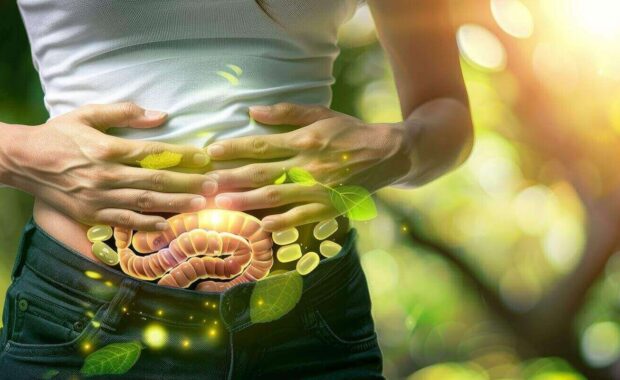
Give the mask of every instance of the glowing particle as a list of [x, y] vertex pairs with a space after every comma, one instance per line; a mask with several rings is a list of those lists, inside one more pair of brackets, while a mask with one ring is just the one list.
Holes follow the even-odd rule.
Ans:
[[302, 256], [301, 248], [299, 244], [294, 244], [290, 245], [287, 245], [279, 248], [277, 252], [277, 257], [280, 262], [284, 263], [294, 261], [298, 259]]
[[217, 322], [219, 321], [215, 320], [214, 319], [213, 324], [217, 325], [219, 323]]
[[313, 236], [318, 240], [323, 240], [327, 238], [337, 231], [338, 227], [338, 222], [334, 219], [329, 219], [320, 222], [316, 224], [313, 230]]
[[298, 230], [294, 227], [279, 231], [272, 232], [272, 238], [273, 242], [279, 245], [285, 245], [290, 244], [294, 242], [298, 239], [299, 235]]
[[344, 162], [345, 161], [349, 159], [349, 155], [347, 153], [343, 153], [341, 156], [341, 158]]
[[93, 312], [89, 310], [90, 311], [86, 311], [85, 314], [86, 316], [90, 318], [94, 318], [95, 316]]
[[215, 304], [216, 303], [212, 304], [212, 308], [214, 309], [218, 306]]
[[322, 242], [321, 243], [319, 249], [320, 249], [320, 253], [325, 257], [329, 258], [334, 256], [339, 253], [342, 248], [341, 245], [335, 242], [327, 240], [326, 240]]
[[221, 223], [222, 222], [222, 218], [221, 214], [217, 212], [213, 212], [211, 216], [211, 220], [212, 224], [217, 225]]
[[94, 279], [101, 279], [102, 277], [102, 275], [100, 273], [93, 271], [88, 270], [83, 273], [88, 277]]
[[113, 285], [112, 281], [108, 281], [110, 280], [106, 281], [105, 282], [104, 284], [109, 287], [113, 287]]
[[86, 342], [82, 344], [82, 350], [85, 352], [90, 352], [92, 349], [92, 344], [88, 342]]
[[225, 71], [217, 71], [216, 74], [222, 77], [227, 80], [231, 85], [235, 86], [239, 84], [239, 79], [235, 76], [232, 74]]
[[163, 314], [163, 310], [159, 309], [157, 312], [157, 314], [158, 316], [162, 316]]
[[217, 334], [217, 330], [214, 328], [212, 328], [208, 330], [208, 336], [211, 337], [215, 337]]
[[127, 307], [122, 307], [122, 311], [126, 313], [128, 311]]
[[168, 335], [165, 329], [161, 326], [157, 324], [150, 324], [145, 330], [143, 336], [144, 341], [146, 345], [150, 347], [155, 349], [163, 347], [167, 341]]
[[320, 258], [318, 254], [314, 252], [307, 252], [297, 263], [296, 268], [299, 274], [306, 275], [313, 271], [319, 264]]
[[189, 348], [191, 343], [190, 340], [186, 339], [184, 340], [183, 340], [182, 344], [183, 348]]
[[408, 231], [408, 226], [406, 225], [402, 225], [400, 229], [403, 233]]
[[94, 327], [98, 329], [99, 328], [101, 327], [101, 323], [98, 321], [93, 321], [95, 320], [91, 321], [91, 323]]
[[109, 239], [113, 236], [113, 231], [111, 227], [107, 225], [96, 225], [89, 228], [87, 232], [87, 237], [89, 241], [93, 242], [100, 241], [104, 241]]
[[117, 265], [119, 262], [119, 254], [109, 246], [105, 242], [97, 241], [93, 243], [91, 250], [93, 254], [100, 260], [104, 263], [111, 266]]
[[207, 300], [205, 303], [206, 308], [207, 307], [209, 306], [209, 302]]
[[193, 320], [194, 318], [193, 314], [192, 316], [191, 314], [189, 317], [189, 320]]
[[264, 303], [265, 302], [261, 299], [260, 298], [257, 302], [258, 307], [259, 306], [262, 306]]

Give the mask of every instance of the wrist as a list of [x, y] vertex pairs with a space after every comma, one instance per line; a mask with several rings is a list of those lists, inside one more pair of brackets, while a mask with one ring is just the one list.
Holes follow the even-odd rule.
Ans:
[[406, 169], [403, 175], [394, 182], [392, 186], [407, 186], [411, 183], [412, 179], [418, 176], [421, 169], [423, 169], [419, 146], [423, 136], [424, 130], [423, 123], [418, 119], [408, 119], [401, 122], [393, 123], [393, 127], [401, 131], [401, 141], [399, 147], [399, 152], [398, 156], [401, 157], [401, 164], [406, 165]]
[[0, 138], [0, 183], [6, 186], [15, 187], [14, 179], [18, 169], [15, 163], [16, 149], [23, 149], [26, 141], [24, 135], [26, 126], [21, 125], [0, 123], [0, 127], [2, 138]]

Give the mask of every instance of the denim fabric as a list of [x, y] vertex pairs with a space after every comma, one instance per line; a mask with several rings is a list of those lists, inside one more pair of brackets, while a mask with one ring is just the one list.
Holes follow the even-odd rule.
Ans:
[[[168, 339], [162, 348], [146, 347], [134, 367], [121, 378], [136, 379], [285, 379], [289, 378], [362, 379], [382, 379], [382, 358], [371, 315], [371, 303], [366, 282], [355, 247], [356, 229], [350, 229], [340, 254], [322, 261], [317, 269], [303, 278], [303, 295], [294, 309], [277, 321], [253, 324], [250, 319], [249, 302], [255, 283], [240, 284], [221, 294], [163, 287], [131, 278], [115, 270], [83, 257], [50, 236], [31, 219], [24, 229], [5, 302], [2, 333], [0, 337], [0, 379], [40, 379], [50, 370], [60, 371], [53, 379], [80, 378], [79, 370], [89, 352], [111, 343], [143, 340], [145, 329], [155, 323], [166, 331]], [[92, 278], [84, 274], [88, 271], [100, 274], [101, 278]]]

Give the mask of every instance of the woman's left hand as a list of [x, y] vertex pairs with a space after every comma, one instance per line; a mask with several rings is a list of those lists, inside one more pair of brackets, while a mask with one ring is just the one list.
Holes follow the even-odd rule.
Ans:
[[[356, 118], [322, 106], [287, 103], [280, 103], [270, 106], [250, 107], [250, 116], [260, 123], [274, 125], [292, 125], [302, 127], [293, 131], [271, 135], [251, 136], [219, 141], [206, 148], [212, 160], [254, 159], [267, 161], [254, 163], [236, 168], [217, 170], [208, 173], [218, 184], [218, 194], [214, 200], [217, 207], [239, 211], [270, 208], [289, 204], [293, 207], [284, 213], [263, 218], [264, 230], [274, 231], [327, 219], [340, 214], [332, 205], [326, 187], [341, 184], [362, 186], [371, 193], [396, 182], [410, 171], [410, 153], [412, 140], [404, 126], [400, 123], [368, 124]], [[292, 167], [300, 167], [311, 173], [320, 184], [306, 186], [294, 183], [274, 184], [275, 180]]]

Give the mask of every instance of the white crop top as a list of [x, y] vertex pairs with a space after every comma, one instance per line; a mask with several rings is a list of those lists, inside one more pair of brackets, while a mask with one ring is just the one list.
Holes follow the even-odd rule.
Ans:
[[150, 140], [204, 147], [216, 140], [240, 136], [282, 132], [281, 127], [271, 127], [251, 122], [248, 115], [248, 106], [288, 101], [297, 103], [331, 105], [332, 64], [340, 51], [336, 43], [338, 27], [352, 16], [359, 0], [17, 0], [30, 42], [33, 63], [39, 74], [45, 96], [44, 102], [51, 118], [88, 103], [108, 103], [131, 101], [145, 108], [169, 112], [168, 120], [160, 127], [148, 129], [110, 128], [107, 133], [124, 138]]

